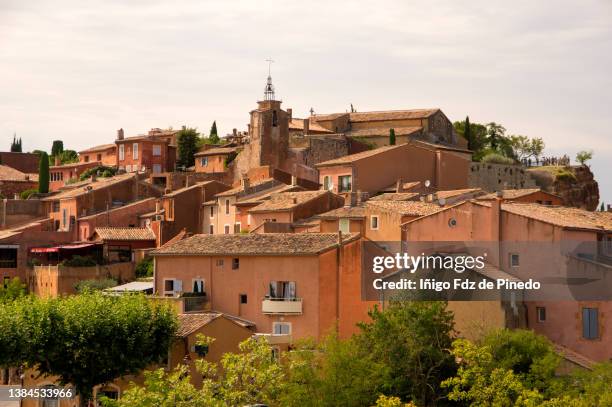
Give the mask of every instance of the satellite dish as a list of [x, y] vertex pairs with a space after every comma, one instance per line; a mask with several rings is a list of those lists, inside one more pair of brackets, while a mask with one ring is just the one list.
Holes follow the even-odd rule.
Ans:
[[431, 184], [430, 180], [426, 180], [424, 184], [426, 186], [424, 187], [429, 187]]
[[446, 199], [444, 198], [440, 198], [439, 201], [438, 200], [440, 206], [444, 206], [446, 203]]

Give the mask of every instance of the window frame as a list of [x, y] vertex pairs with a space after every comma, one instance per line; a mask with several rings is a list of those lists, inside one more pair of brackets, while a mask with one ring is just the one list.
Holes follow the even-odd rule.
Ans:
[[125, 160], [125, 144], [120, 144], [119, 147], [118, 156], [119, 154], [119, 160], [121, 161]]
[[[291, 335], [292, 333], [292, 324], [291, 322], [281, 321], [274, 321], [272, 325], [272, 334], [275, 335]], [[282, 327], [279, 333], [276, 332], [276, 327], [279, 326], [284, 326], [288, 327], [288, 332], [286, 333], [282, 333]]]
[[139, 143], [133, 143], [132, 146], [132, 159], [134, 160], [138, 160], [139, 158]]
[[[345, 193], [352, 192], [352, 175], [341, 175], [339, 176], [338, 177], [338, 192], [341, 193]], [[343, 180], [348, 179], [348, 189], [345, 189], [343, 181]]]
[[152, 147], [152, 156], [157, 156], [161, 157], [161, 145], [159, 144], [154, 144]]
[[546, 307], [537, 306], [536, 309], [536, 319], [538, 323], [541, 323], [546, 322]]
[[[380, 226], [380, 216], [378, 215], [370, 215], [370, 229], [373, 230], [379, 230]], [[376, 225], [374, 228], [374, 218], [376, 221]]]
[[[509, 253], [509, 264], [511, 268], [516, 268], [520, 267], [520, 257], [519, 253]], [[516, 262], [513, 260], [516, 259]]]
[[[599, 317], [599, 308], [595, 307], [582, 307], [581, 311], [582, 333], [581, 337], [585, 340], [600, 340]], [[586, 311], [587, 318], [585, 321], [585, 312]]]

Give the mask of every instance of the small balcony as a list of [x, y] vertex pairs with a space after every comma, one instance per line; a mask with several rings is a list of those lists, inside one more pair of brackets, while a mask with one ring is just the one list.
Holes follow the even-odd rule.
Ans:
[[261, 338], [267, 341], [269, 345], [273, 345], [292, 344], [292, 336], [289, 334], [282, 334], [262, 333], [255, 333], [253, 336], [256, 338]]
[[279, 298], [265, 297], [262, 302], [262, 311], [264, 314], [281, 315], [302, 315], [302, 298]]
[[208, 303], [207, 298], [205, 294], [195, 293], [184, 293], [181, 298], [183, 303], [183, 313], [196, 312], [202, 312], [208, 310]]

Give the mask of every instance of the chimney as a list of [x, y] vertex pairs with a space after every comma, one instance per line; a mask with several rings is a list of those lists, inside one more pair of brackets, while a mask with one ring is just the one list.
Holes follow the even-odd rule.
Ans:
[[97, 181], [97, 173], [96, 175], [95, 173], [91, 175], [90, 180], [92, 183]]
[[124, 138], [124, 131], [121, 127], [118, 131], [117, 129], [117, 139], [119, 140], [123, 140]]
[[291, 186], [297, 186], [297, 176], [293, 175], [291, 177]]
[[59, 156], [55, 156], [54, 159], [54, 165], [56, 166], [60, 166], [61, 164], [61, 160]]
[[235, 139], [237, 136], [237, 129], [235, 128], [232, 129], [232, 134]]
[[155, 212], [158, 213], [160, 212], [161, 208], [161, 202], [160, 200], [156, 200], [155, 205]]
[[187, 174], [185, 182], [185, 187], [190, 187], [191, 185], [192, 178], [189, 174], [188, 176]]
[[399, 193], [403, 192], [403, 182], [401, 178], [399, 178], [396, 183], [396, 193]]
[[292, 119], [292, 108], [287, 108], [288, 120], [291, 121]]
[[306, 135], [309, 133], [309, 120], [310, 119], [306, 118], [304, 119], [303, 120], [303, 134]]
[[297, 199], [298, 198], [294, 197], [292, 199], [293, 204], [297, 204]]
[[246, 175], [243, 175], [242, 180], [242, 184], [244, 192], [248, 192], [250, 188], [250, 184], [249, 179]]
[[356, 204], [360, 206], [363, 200], [363, 195], [360, 189], [356, 193]]

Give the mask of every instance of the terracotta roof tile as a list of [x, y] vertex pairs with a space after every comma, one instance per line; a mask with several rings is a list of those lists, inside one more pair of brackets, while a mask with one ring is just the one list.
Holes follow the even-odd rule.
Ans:
[[402, 147], [402, 145], [394, 145], [392, 146], [386, 146], [373, 149], [354, 154], [349, 155], [342, 157], [326, 161], [316, 164], [316, 167], [320, 167], [337, 165], [341, 165], [350, 164], [359, 160], [374, 156], [385, 152], [389, 150]]
[[593, 212], [571, 207], [539, 205], [540, 204], [502, 203], [502, 210], [514, 214], [523, 216], [555, 225], [566, 228], [574, 228], [601, 231], [612, 231], [612, 212]]
[[[382, 137], [389, 137], [389, 127], [383, 127], [379, 128], [363, 129], [356, 130], [352, 130], [347, 132], [347, 136], [356, 137], [369, 137], [373, 136]], [[396, 136], [403, 136], [417, 134], [421, 132], [423, 128], [419, 126], [413, 126], [411, 127], [398, 127], [394, 128]]]
[[238, 152], [241, 149], [238, 147], [215, 147], [217, 148], [212, 148], [204, 150], [198, 152], [193, 156], [199, 156], [220, 155], [227, 155]]
[[349, 115], [349, 113], [333, 113], [331, 114], [317, 114], [310, 116], [310, 120], [313, 121], [330, 121], [346, 115]]
[[357, 112], [348, 114], [351, 122], [361, 122], [378, 121], [395, 120], [420, 119], [429, 117], [440, 110], [437, 108], [432, 109], [421, 109], [399, 110], [376, 111], [366, 112]]
[[317, 218], [322, 219], [327, 219], [350, 218], [364, 218], [366, 215], [366, 209], [362, 206], [347, 206], [339, 208], [317, 215]]
[[207, 311], [209, 312], [197, 313], [183, 313], [178, 315], [179, 326], [176, 335], [179, 337], [186, 337], [219, 318], [222, 317], [238, 325], [248, 328], [256, 326], [253, 322], [237, 317], [231, 315], [213, 311]]
[[469, 188], [467, 189], [448, 190], [444, 190], [438, 191], [436, 192], [438, 199], [442, 198], [446, 199], [455, 197], [467, 194], [476, 194], [482, 191], [480, 188]]
[[371, 201], [379, 201], [383, 200], [398, 201], [404, 201], [413, 200], [419, 197], [420, 195], [419, 193], [411, 192], [405, 192], [401, 193], [384, 193], [373, 197], [368, 200]]
[[105, 144], [92, 147], [79, 151], [79, 154], [95, 152], [108, 150], [109, 149], [115, 149], [117, 145], [113, 144]]
[[402, 201], [380, 200], [375, 201], [368, 201], [365, 203], [366, 207], [398, 213], [402, 215], [419, 216], [424, 216], [432, 214], [444, 209], [437, 204], [417, 201]]
[[[533, 188], [531, 189], [510, 189], [502, 190], [502, 198], [509, 200], [515, 199], [523, 197], [539, 192], [543, 192], [548, 194], [550, 193], [543, 191], [538, 188]], [[494, 199], [497, 197], [497, 193], [490, 193], [477, 198], [480, 199]]]
[[[201, 234], [193, 236], [166, 247], [162, 247], [151, 252], [152, 255], [216, 255], [229, 256], [242, 255], [246, 256], [269, 255], [315, 255], [331, 249], [338, 244], [338, 233], [272, 233], [270, 234], [240, 234], [218, 235]], [[349, 234], [344, 236], [344, 241], [357, 239], [359, 234]]]
[[[218, 197], [233, 196], [244, 192], [244, 188], [243, 184], [238, 186], [230, 189], [219, 193], [214, 196]], [[270, 187], [282, 184], [278, 181], [277, 181], [272, 178], [267, 178], [256, 182], [250, 183], [250, 188], [257, 187], [261, 187], [259, 186], [265, 187], [265, 184], [269, 184]]]
[[[328, 129], [327, 129], [315, 122], [309, 122], [309, 131], [317, 132], [322, 133], [334, 133], [334, 132]], [[289, 129], [292, 130], [303, 130], [304, 128], [304, 124], [303, 119], [299, 119], [295, 118], [290, 121], [289, 125]]]
[[557, 343], [553, 343], [554, 348], [557, 353], [565, 359], [577, 365], [589, 370], [593, 370], [596, 363], [595, 361], [579, 353]]
[[259, 205], [248, 211], [253, 213], [262, 212], [279, 211], [290, 210], [298, 206], [329, 193], [328, 191], [321, 190], [317, 191], [284, 192], [280, 193], [272, 194], [270, 198]]
[[7, 181], [38, 182], [38, 174], [27, 174], [17, 170], [11, 167], [3, 165], [0, 165], [0, 181]]
[[[46, 201], [51, 201], [74, 198], [88, 193], [93, 190], [103, 189], [127, 180], [132, 179], [137, 177], [137, 174], [133, 173], [127, 173], [107, 178], [99, 177], [95, 182], [87, 181], [79, 184], [79, 187], [70, 189], [42, 199]], [[91, 190], [86, 189], [91, 186]]]
[[94, 233], [98, 235], [101, 240], [106, 241], [115, 241], [119, 240], [126, 241], [147, 241], [156, 240], [156, 237], [152, 230], [148, 228], [113, 227], [97, 227]]

